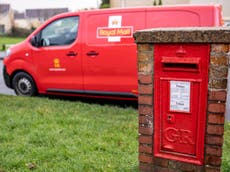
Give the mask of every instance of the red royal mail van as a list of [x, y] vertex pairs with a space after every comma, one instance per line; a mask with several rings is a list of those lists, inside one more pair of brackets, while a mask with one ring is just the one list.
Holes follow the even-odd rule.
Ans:
[[4, 78], [6, 85], [10, 88], [14, 89], [17, 95], [23, 95], [32, 96], [38, 94], [79, 95], [80, 96], [94, 96], [110, 98], [137, 99], [137, 82], [136, 47], [133, 37], [133, 32], [143, 29], [161, 27], [182, 27], [205, 26], [220, 26], [222, 21], [221, 12], [221, 7], [218, 5], [204, 6], [171, 6], [140, 8], [109, 9], [103, 10], [84, 11], [60, 14], [48, 20], [22, 42], [10, 48], [4, 61]]

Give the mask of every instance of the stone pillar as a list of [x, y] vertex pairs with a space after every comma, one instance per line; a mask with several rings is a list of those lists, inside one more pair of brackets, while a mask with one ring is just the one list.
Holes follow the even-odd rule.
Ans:
[[[138, 89], [139, 93], [138, 98], [139, 124], [139, 167], [140, 171], [159, 171], [182, 172], [186, 171], [201, 172], [219, 172], [221, 167], [221, 163], [223, 140], [226, 103], [227, 89], [227, 81], [230, 47], [230, 28], [204, 28], [199, 27], [195, 28], [165, 28], [145, 30], [136, 32], [134, 36], [138, 49]], [[208, 85], [207, 105], [206, 116], [206, 121], [204, 153], [204, 159], [202, 165], [193, 164], [169, 159], [155, 157], [154, 154], [154, 101], [154, 45], [159, 44], [179, 44], [177, 43], [194, 44], [205, 44], [210, 46]]]

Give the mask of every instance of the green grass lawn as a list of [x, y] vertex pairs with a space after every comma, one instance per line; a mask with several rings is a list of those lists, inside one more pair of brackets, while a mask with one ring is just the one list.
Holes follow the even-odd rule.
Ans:
[[224, 144], [223, 149], [224, 149], [223, 153], [222, 164], [222, 172], [229, 172], [230, 170], [230, 122], [228, 123], [226, 123], [225, 126], [224, 140]]
[[16, 37], [2, 36], [0, 36], [0, 45], [7, 44], [15, 44], [20, 42], [24, 40], [26, 38]]
[[[0, 171], [8, 172], [29, 171], [33, 170], [39, 172], [50, 171], [61, 172], [66, 171], [70, 172], [99, 171], [115, 171], [138, 171], [138, 134], [137, 130], [138, 126], [138, 118], [137, 109], [130, 107], [122, 107], [115, 105], [109, 105], [91, 104], [86, 102], [52, 99], [37, 97], [36, 98], [26, 97], [8, 96], [0, 95]], [[226, 172], [230, 170], [230, 124], [226, 124], [223, 164], [222, 170]]]
[[0, 95], [0, 171], [8, 172], [17, 171], [29, 171], [34, 168], [39, 172], [50, 171], [61, 172], [66, 171], [70, 172], [97, 171], [137, 171], [138, 167], [137, 157], [138, 157], [137, 139], [138, 135], [137, 130], [137, 109], [129, 107], [124, 108], [113, 105], [104, 105], [84, 103], [76, 101], [71, 101], [57, 100], [45, 98], [36, 98], [9, 96]]
[[9, 47], [10, 45], [18, 43], [24, 40], [26, 38], [16, 37], [2, 36], [0, 36], [0, 51], [6, 51]]

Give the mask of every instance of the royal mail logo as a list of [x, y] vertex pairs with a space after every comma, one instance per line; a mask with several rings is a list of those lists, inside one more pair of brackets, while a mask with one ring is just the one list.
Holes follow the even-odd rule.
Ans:
[[107, 38], [108, 42], [120, 42], [121, 40], [121, 38], [128, 38], [132, 37], [133, 31], [133, 26], [122, 26], [122, 16], [109, 16], [108, 21], [108, 27], [98, 27], [97, 30], [97, 38]]
[[97, 28], [97, 37], [100, 38], [116, 37], [121, 37], [125, 38], [132, 37], [133, 29], [131, 26], [127, 26], [127, 27], [116, 28], [112, 28], [104, 27]]
[[54, 65], [54, 68], [60, 68], [61, 64], [60, 66], [60, 60], [57, 58], [56, 57], [53, 61]]
[[62, 68], [61, 66], [60, 59], [59, 58], [55, 58], [53, 61], [53, 67], [49, 68], [49, 71], [54, 72], [59, 72], [57, 71], [61, 72], [59, 71], [63, 72], [66, 71], [66, 68]]

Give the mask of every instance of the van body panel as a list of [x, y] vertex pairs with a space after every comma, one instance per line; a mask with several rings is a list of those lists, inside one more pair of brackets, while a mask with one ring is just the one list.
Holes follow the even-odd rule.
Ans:
[[[71, 52], [70, 51], [68, 45], [67, 47], [46, 47], [39, 49], [34, 49], [33, 52], [35, 71], [37, 74], [38, 78], [42, 78], [40, 80], [40, 84], [43, 85], [42, 89], [45, 90], [49, 88], [53, 88], [72, 89], [74, 88], [79, 89], [83, 89], [82, 84], [82, 77], [81, 60], [82, 59], [75, 56], [73, 57], [68, 57], [67, 54]], [[76, 46], [76, 48], [72, 48], [74, 52], [79, 52], [79, 50]], [[57, 68], [54, 66], [57, 65], [61, 67]]]
[[[152, 7], [134, 8], [112, 9], [84, 11], [60, 14], [49, 19], [37, 29], [21, 43], [12, 47], [10, 56], [4, 59], [5, 73], [12, 83], [14, 75], [18, 71], [24, 71], [30, 75], [36, 84], [39, 93], [46, 94], [72, 95], [104, 97], [119, 98], [119, 97], [124, 99], [137, 97], [138, 92], [137, 69], [137, 48], [133, 38], [133, 33], [137, 30], [160, 27], [193, 27], [220, 26], [222, 21], [221, 8], [219, 5], [186, 6], [172, 6]], [[15, 86], [9, 85], [12, 89]]]
[[[163, 9], [157, 9], [153, 10], [149, 9], [147, 11], [147, 28], [156, 27], [194, 27], [201, 26], [205, 27], [212, 26], [220, 26], [221, 24], [221, 7], [219, 6], [183, 6], [183, 8], [174, 9], [170, 7], [167, 7]], [[215, 16], [219, 16], [220, 17], [215, 17]]]
[[[159, 10], [155, 11], [148, 11], [147, 14], [147, 28], [156, 27], [186, 27], [201, 26], [200, 15], [194, 12], [183, 10], [166, 10], [162, 11]], [[175, 19], [176, 17], [177, 21], [175, 23]], [[165, 22], [163, 21], [167, 20], [167, 22]], [[186, 21], [191, 21], [189, 22]]]
[[[84, 82], [85, 90], [100, 90], [104, 91], [127, 92], [137, 92], [137, 87], [136, 56], [136, 46], [134, 42], [132, 34], [134, 30], [139, 30], [145, 28], [145, 11], [134, 11], [121, 13], [120, 12], [110, 13], [103, 13], [97, 14], [97, 13], [86, 15], [87, 21], [86, 26], [87, 30], [86, 43], [83, 49], [84, 53], [83, 54]], [[101, 30], [108, 30], [112, 32], [108, 35], [99, 35]], [[88, 52], [94, 52], [99, 53], [96, 55], [87, 55]], [[112, 31], [122, 32], [124, 33], [115, 33]], [[93, 31], [98, 31], [96, 35]], [[121, 30], [114, 30], [119, 28]], [[133, 15], [135, 12], [135, 16]]]
[[15, 71], [26, 71], [30, 73], [34, 76], [34, 66], [30, 64], [33, 64], [33, 61], [31, 57], [31, 48], [28, 44], [26, 40], [22, 42], [17, 44], [12, 47], [11, 48], [12, 53], [13, 51], [13, 55], [8, 58], [4, 58], [4, 65], [7, 67], [6, 70], [7, 73], [12, 76], [12, 74], [13, 76]]

